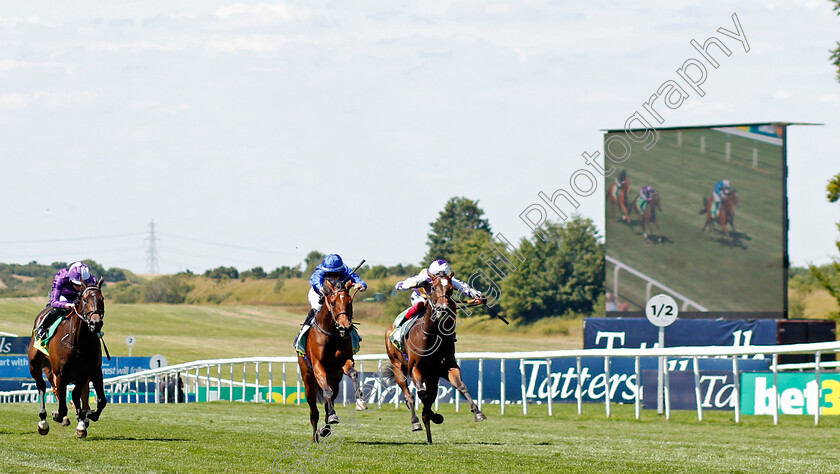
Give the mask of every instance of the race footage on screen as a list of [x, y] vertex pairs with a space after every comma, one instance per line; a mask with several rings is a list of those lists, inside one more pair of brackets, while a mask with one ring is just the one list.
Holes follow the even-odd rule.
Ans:
[[785, 124], [754, 124], [750, 125], [704, 127], [659, 130], [658, 142], [645, 151], [644, 144], [610, 137], [625, 136], [624, 131], [609, 131], [605, 136], [605, 153], [617, 169], [606, 180], [607, 313], [612, 316], [641, 311], [647, 298], [661, 292], [671, 294], [682, 307], [681, 316], [741, 318], [779, 318], [784, 316], [785, 268]]

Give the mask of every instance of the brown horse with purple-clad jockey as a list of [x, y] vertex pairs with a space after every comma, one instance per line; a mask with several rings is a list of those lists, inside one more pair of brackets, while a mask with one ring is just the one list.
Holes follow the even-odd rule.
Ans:
[[457, 305], [451, 297], [453, 289], [450, 277], [432, 275], [430, 294], [424, 315], [408, 330], [404, 343], [405, 353], [394, 347], [388, 336], [393, 330], [393, 323], [386, 332], [386, 350], [391, 362], [391, 371], [404, 394], [406, 404], [410, 410], [413, 432], [422, 429], [414, 409], [415, 401], [406, 381], [409, 376], [417, 390], [417, 394], [423, 404], [422, 417], [427, 436], [427, 443], [432, 444], [430, 421], [439, 424], [443, 422], [443, 416], [431, 410], [438, 394], [438, 379], [445, 378], [463, 395], [469, 404], [477, 422], [487, 419], [471, 397], [468, 390], [461, 377], [461, 371], [455, 356], [455, 334]]
[[[353, 310], [352, 303], [355, 292], [351, 295], [350, 290], [353, 286], [352, 279], [345, 282], [325, 278], [324, 285], [324, 303], [316, 314], [312, 326], [307, 333], [305, 356], [298, 355], [298, 361], [305, 388], [306, 398], [310, 408], [310, 420], [313, 430], [313, 441], [319, 442], [320, 438], [329, 436], [331, 432], [330, 425], [341, 422], [334, 409], [334, 402], [339, 390], [339, 385], [345, 373], [350, 377], [356, 389], [357, 401], [360, 396], [358, 374], [354, 367], [351, 331], [353, 320]], [[319, 413], [317, 405], [319, 397], [323, 398], [326, 415], [326, 425], [318, 431]]]
[[[71, 423], [67, 417], [66, 390], [69, 383], [76, 383], [72, 393], [72, 398], [78, 421], [76, 432], [77, 437], [85, 438], [90, 421], [97, 421], [107, 403], [105, 396], [103, 383], [101, 346], [99, 333], [103, 325], [104, 311], [104, 300], [101, 290], [103, 280], [101, 276], [96, 285], [86, 286], [83, 281], [81, 292], [65, 321], [60, 324], [55, 334], [47, 345], [49, 356], [36, 348], [34, 329], [28, 355], [30, 372], [35, 381], [40, 400], [38, 432], [45, 436], [49, 431], [45, 404], [46, 384], [42, 376], [42, 372], [47, 376], [59, 406], [58, 411], [53, 413], [53, 419], [65, 426]], [[88, 399], [89, 385], [92, 381], [97, 399], [97, 410], [91, 413]], [[46, 308], [36, 317], [34, 327], [36, 329], [51, 308]]]
[[642, 209], [640, 203], [643, 199], [640, 197], [634, 201], [632, 208], [641, 218], [643, 236], [647, 238], [647, 231], [651, 225], [659, 229], [656, 216], [657, 211], [661, 212], [661, 202], [658, 192], [654, 192], [652, 196], [648, 201], [644, 209]]

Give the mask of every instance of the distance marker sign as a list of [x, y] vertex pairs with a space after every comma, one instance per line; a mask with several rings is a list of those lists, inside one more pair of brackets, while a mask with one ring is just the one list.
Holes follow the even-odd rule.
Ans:
[[645, 307], [645, 313], [648, 320], [654, 325], [660, 327], [666, 327], [673, 323], [677, 318], [679, 310], [676, 302], [671, 296], [664, 294], [659, 294], [651, 298], [647, 303]]

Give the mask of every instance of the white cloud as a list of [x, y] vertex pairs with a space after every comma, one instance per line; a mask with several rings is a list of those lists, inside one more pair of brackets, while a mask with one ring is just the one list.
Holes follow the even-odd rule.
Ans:
[[840, 102], [840, 95], [836, 94], [830, 93], [828, 94], [824, 94], [819, 97], [819, 102], [826, 103], [836, 103]]
[[35, 62], [12, 60], [0, 60], [0, 71], [10, 71], [18, 69], [35, 68], [55, 68], [64, 69], [67, 73], [71, 72], [76, 66], [73, 64], [54, 62], [46, 61], [48, 62]]
[[784, 100], [789, 98], [793, 95], [791, 92], [784, 90], [779, 90], [774, 93], [773, 97], [778, 100]]
[[74, 105], [88, 102], [94, 98], [96, 94], [90, 91], [78, 91], [66, 93], [56, 93], [50, 92], [39, 91], [27, 93], [13, 93], [0, 95], [0, 109], [21, 109], [29, 107], [31, 105], [41, 105], [49, 107], [56, 107], [68, 105]]
[[251, 5], [243, 3], [235, 3], [235, 4], [217, 9], [213, 14], [218, 19], [236, 26], [252, 26], [269, 25], [277, 23], [305, 17], [309, 15], [309, 10], [305, 9], [300, 9], [288, 6], [282, 3], [272, 4], [263, 4]]
[[163, 44], [146, 41], [131, 41], [133, 42], [121, 43], [105, 42], [95, 43], [89, 46], [89, 49], [95, 51], [104, 51], [111, 52], [127, 50], [144, 51], [142, 50], [165, 51], [179, 51], [184, 49], [183, 47], [170, 44]]
[[271, 34], [263, 35], [254, 34], [252, 35], [242, 35], [227, 39], [214, 40], [210, 42], [211, 47], [219, 51], [227, 53], [232, 53], [249, 52], [263, 54], [278, 52], [285, 44], [292, 43], [310, 43], [312, 42], [301, 38], [289, 38], [282, 35]]
[[7, 17], [0, 17], [0, 27], [15, 27], [19, 25], [41, 26], [44, 27], [52, 27], [53, 25], [49, 22], [38, 17], [34, 16], [30, 16], [25, 18]]

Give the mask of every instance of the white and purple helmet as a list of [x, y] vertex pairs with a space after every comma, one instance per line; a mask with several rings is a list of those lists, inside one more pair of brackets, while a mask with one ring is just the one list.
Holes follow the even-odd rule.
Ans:
[[82, 281], [87, 282], [91, 281], [91, 276], [89, 267], [85, 264], [81, 262], [75, 262], [70, 265], [68, 275], [69, 280], [74, 284], [78, 285], [82, 284]]
[[428, 269], [429, 274], [433, 275], [446, 276], [450, 275], [452, 272], [450, 265], [444, 260], [438, 259], [431, 263]]

